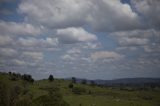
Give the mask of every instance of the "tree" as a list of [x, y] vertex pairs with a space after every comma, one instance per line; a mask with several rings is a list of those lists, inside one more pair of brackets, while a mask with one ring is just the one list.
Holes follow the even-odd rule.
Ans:
[[9, 75], [13, 74], [11, 73], [13, 72], [8, 72]]
[[76, 78], [74, 77], [72, 77], [72, 83], [76, 83]]
[[49, 76], [48, 80], [51, 81], [55, 80], [54, 79], [53, 75], [49, 75]]
[[22, 79], [28, 82], [29, 82], [33, 83], [34, 81], [34, 80], [31, 75], [25, 74], [23, 76], [22, 74]]

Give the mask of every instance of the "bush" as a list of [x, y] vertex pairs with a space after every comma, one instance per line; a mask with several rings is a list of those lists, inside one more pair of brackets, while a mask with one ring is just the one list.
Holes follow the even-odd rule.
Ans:
[[63, 99], [63, 98], [60, 92], [59, 88], [55, 87], [56, 86], [51, 86], [44, 89], [48, 91], [48, 95], [44, 95], [39, 97], [32, 102], [34, 102], [34, 106], [69, 106]]
[[73, 84], [71, 82], [68, 86], [69, 88], [73, 88]]
[[42, 96], [41, 96], [34, 100], [33, 104], [35, 105], [33, 106], [69, 106], [68, 103], [67, 103], [60, 98], [52, 97], [51, 97], [48, 95], [44, 95]]

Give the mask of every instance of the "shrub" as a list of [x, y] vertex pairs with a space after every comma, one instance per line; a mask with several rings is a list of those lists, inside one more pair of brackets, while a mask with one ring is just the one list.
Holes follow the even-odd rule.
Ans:
[[69, 106], [68, 103], [67, 103], [64, 101], [59, 89], [59, 88], [51, 86], [50, 87], [46, 87], [48, 88], [44, 89], [48, 91], [48, 95], [44, 95], [39, 97], [32, 102], [34, 102], [34, 106]]
[[35, 99], [33, 104], [35, 105], [33, 106], [69, 106], [68, 103], [66, 103], [63, 99], [55, 97], [51, 97], [48, 95], [45, 95], [41, 96], [36, 99]]
[[71, 88], [73, 88], [73, 84], [71, 82], [68, 87]]

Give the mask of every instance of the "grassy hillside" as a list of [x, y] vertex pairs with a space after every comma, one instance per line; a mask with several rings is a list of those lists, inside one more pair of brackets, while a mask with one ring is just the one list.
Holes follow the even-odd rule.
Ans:
[[80, 84], [73, 83], [73, 85], [71, 80], [56, 79], [52, 81], [46, 80], [33, 81], [29, 81], [25, 80], [23, 76], [19, 75], [8, 74], [4, 73], [0, 73], [0, 106], [160, 106], [160, 89], [158, 88], [150, 89], [134, 90], [130, 88], [121, 89], [117, 87], [116, 88], [110, 87], [100, 87], [95, 85], [83, 84], [78, 83]]

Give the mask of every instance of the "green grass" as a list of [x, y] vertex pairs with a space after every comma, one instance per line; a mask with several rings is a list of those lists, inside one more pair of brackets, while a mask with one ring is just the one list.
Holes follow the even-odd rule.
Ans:
[[[80, 94], [76, 94], [72, 92], [72, 88], [71, 90], [68, 86], [71, 82], [72, 81], [57, 79], [51, 82], [47, 80], [43, 80], [35, 81], [33, 84], [29, 83], [25, 89], [29, 90], [28, 91], [27, 93], [33, 96], [33, 99], [35, 99], [41, 96], [46, 95], [47, 95], [48, 91], [44, 90], [46, 87], [53, 86], [51, 87], [55, 86], [59, 88], [64, 100], [71, 106], [160, 106], [160, 90], [159, 88], [155, 90], [150, 89], [148, 90], [137, 90], [133, 91], [121, 90], [118, 88], [102, 87], [80, 84], [74, 84], [74, 88], [75, 87], [83, 88], [87, 91]], [[18, 85], [23, 88], [24, 81], [20, 79], [13, 81], [9, 80], [9, 75], [5, 74], [0, 74], [0, 81], [6, 81], [4, 82], [13, 85]]]
[[[69, 95], [65, 95], [64, 98], [69, 104], [70, 102], [70, 106], [79, 106], [81, 104], [83, 106], [93, 106], [91, 105], [95, 104], [95, 106], [159, 106], [160, 104], [160, 91], [151, 91], [153, 90], [147, 91], [134, 91], [132, 92], [124, 91], [116, 89], [103, 88], [97, 87], [91, 87], [83, 85], [78, 85], [81, 86], [82, 86], [92, 91], [94, 93], [92, 94], [77, 95], [70, 93]], [[145, 97], [150, 97], [153, 99], [151, 100], [145, 100]]]

